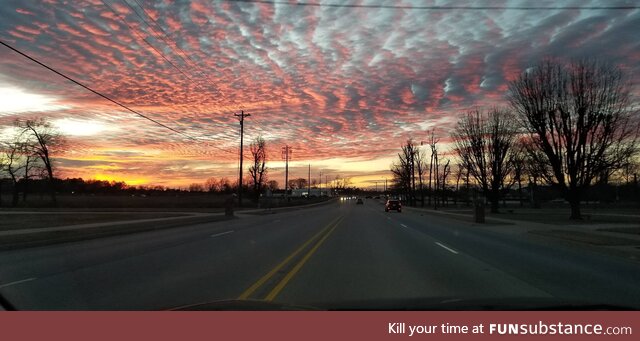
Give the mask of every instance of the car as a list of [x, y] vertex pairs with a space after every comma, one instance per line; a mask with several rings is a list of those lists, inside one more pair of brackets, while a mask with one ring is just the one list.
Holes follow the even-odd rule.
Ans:
[[356, 204], [364, 204], [364, 200], [363, 202], [362, 198], [358, 198], [356, 202]]
[[391, 200], [387, 200], [387, 201], [385, 205], [385, 212], [388, 212], [392, 210], [396, 210], [399, 212], [403, 211], [402, 210], [401, 206], [402, 206], [400, 201], [398, 200]]

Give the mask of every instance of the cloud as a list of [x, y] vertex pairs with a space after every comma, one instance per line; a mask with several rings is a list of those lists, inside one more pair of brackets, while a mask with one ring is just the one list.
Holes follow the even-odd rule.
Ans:
[[[107, 0], [108, 7], [99, 1], [83, 2], [29, 2], [6, 0], [0, 8], [0, 34], [9, 43], [104, 94], [164, 124], [195, 137], [195, 141], [173, 133], [116, 106], [64, 80], [4, 48], [0, 48], [0, 80], [4, 86], [47, 99], [39, 105], [37, 100], [12, 98], [18, 107], [7, 110], [0, 123], [7, 124], [19, 113], [46, 116], [58, 121], [97, 122], [111, 128], [82, 136], [69, 134], [77, 157], [101, 157], [110, 161], [144, 162], [145, 176], [163, 175], [191, 181], [208, 173], [178, 166], [186, 162], [219, 163], [226, 166], [214, 171], [232, 176], [237, 163], [238, 123], [232, 114], [242, 109], [252, 114], [244, 124], [247, 142], [259, 135], [265, 137], [277, 161], [281, 145], [292, 145], [297, 159], [318, 163], [336, 158], [378, 160], [381, 170], [389, 166], [385, 161], [407, 138], [426, 139], [428, 129], [437, 128], [445, 137], [461, 113], [472, 107], [486, 107], [503, 104], [508, 81], [545, 56], [564, 58], [596, 57], [616, 63], [637, 80], [640, 73], [639, 10], [535, 10], [439, 11], [318, 7], [202, 0], [166, 2]], [[162, 163], [141, 157], [131, 150], [150, 152]], [[580, 5], [610, 5], [605, 1], [587, 1]], [[104, 145], [117, 154], [99, 154]], [[518, 5], [516, 1], [504, 1], [505, 6]], [[72, 174], [76, 168], [68, 166], [65, 171]]]

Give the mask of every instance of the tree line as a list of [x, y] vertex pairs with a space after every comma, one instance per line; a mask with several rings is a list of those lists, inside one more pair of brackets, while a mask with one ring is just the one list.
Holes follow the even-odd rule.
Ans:
[[424, 206], [424, 182], [428, 181], [429, 205], [434, 198], [434, 208], [438, 206], [438, 197], [444, 201], [452, 161], [456, 162], [455, 189], [457, 193], [461, 179], [468, 190], [471, 183], [490, 202], [491, 212], [498, 212], [499, 201], [506, 191], [516, 184], [521, 192], [523, 178], [527, 178], [532, 185], [547, 185], [558, 191], [570, 205], [570, 219], [581, 219], [580, 203], [585, 199], [590, 187], [608, 183], [614, 175], [637, 183], [637, 162], [640, 125], [637, 108], [631, 97], [632, 85], [619, 67], [593, 59], [576, 60], [565, 62], [548, 59], [524, 71], [508, 84], [507, 105], [486, 110], [474, 109], [462, 114], [456, 126], [450, 135], [454, 148], [446, 154], [438, 150], [438, 138], [432, 129], [428, 142], [430, 157], [428, 163], [425, 154], [411, 139], [403, 146], [397, 160], [391, 166], [395, 188], [406, 196], [410, 204], [415, 205], [419, 195]]

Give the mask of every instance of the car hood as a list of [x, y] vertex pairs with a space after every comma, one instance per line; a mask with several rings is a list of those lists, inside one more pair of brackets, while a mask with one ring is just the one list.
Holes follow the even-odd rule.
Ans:
[[596, 301], [589, 301], [565, 299], [559, 299], [551, 297], [525, 297], [503, 298], [466, 299], [454, 297], [443, 297], [439, 298], [412, 298], [363, 300], [328, 303], [295, 304], [257, 300], [221, 300], [194, 304], [171, 308], [170, 310], [213, 311], [280, 311], [323, 310], [372, 311], [376, 310], [389, 311], [483, 311], [498, 311], [509, 310], [516, 311], [557, 310], [561, 311], [566, 310], [572, 311], [583, 310], [636, 310], [640, 307], [635, 307], [605, 303]]

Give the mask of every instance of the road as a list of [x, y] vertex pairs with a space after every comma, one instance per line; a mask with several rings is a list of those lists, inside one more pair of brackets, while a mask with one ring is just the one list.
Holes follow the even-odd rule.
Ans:
[[607, 302], [611, 304], [640, 307], [640, 263], [542, 239], [481, 229], [455, 219], [420, 212], [384, 213], [381, 203], [370, 199], [363, 205], [355, 205], [355, 201], [337, 202], [315, 207], [265, 215], [246, 215], [234, 220], [20, 250], [0, 252], [0, 292], [19, 309], [56, 310], [156, 310], [212, 301], [233, 299], [260, 300], [316, 307], [342, 307], [373, 309], [382, 307], [400, 309], [411, 300], [428, 299], [452, 301], [474, 299], [489, 302], [513, 298]]

